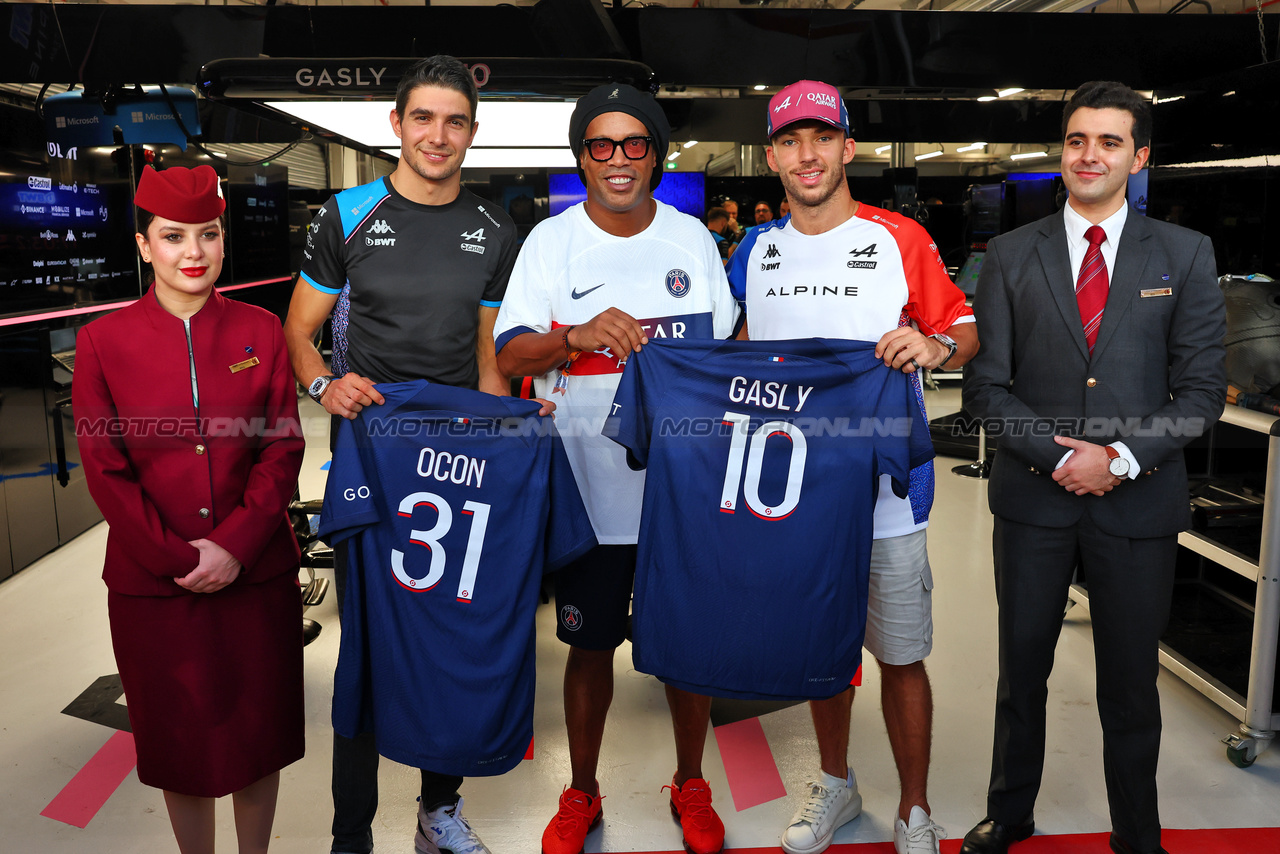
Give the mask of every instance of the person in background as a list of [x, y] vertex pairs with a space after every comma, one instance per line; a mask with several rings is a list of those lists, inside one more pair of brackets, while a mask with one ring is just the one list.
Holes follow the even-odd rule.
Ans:
[[139, 781], [161, 789], [181, 854], [214, 854], [215, 799], [231, 793], [240, 854], [267, 852], [272, 832], [281, 769], [304, 756], [304, 727], [299, 550], [285, 510], [295, 490], [304, 450], [294, 385], [279, 321], [268, 311], [225, 298], [215, 290], [225, 249], [224, 199], [213, 167], [145, 169], [136, 192], [138, 249], [155, 280], [138, 302], [87, 325], [78, 335], [73, 397], [77, 435], [89, 490], [110, 527], [104, 567], [112, 641], [134, 737]]
[[780, 219], [790, 215], [790, 204], [788, 199], [785, 196], [780, 202], [778, 206], [778, 218]]
[[737, 202], [730, 198], [725, 198], [721, 205], [725, 210], [729, 217], [726, 236], [733, 244], [740, 240], [745, 228], [738, 220], [739, 206]]
[[723, 207], [713, 207], [706, 212], [706, 225], [711, 234], [721, 258], [724, 262], [728, 260], [732, 244], [724, 236], [728, 223], [728, 214]]
[[754, 211], [755, 225], [761, 225], [771, 221], [774, 219], [773, 211], [769, 204], [762, 200], [755, 205]]

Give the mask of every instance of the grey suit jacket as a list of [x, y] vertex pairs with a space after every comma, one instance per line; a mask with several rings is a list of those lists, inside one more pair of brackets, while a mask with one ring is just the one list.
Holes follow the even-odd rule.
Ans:
[[[1224, 360], [1225, 312], [1211, 244], [1205, 235], [1130, 212], [1120, 239], [1106, 306], [1092, 358], [1083, 334], [1061, 212], [998, 237], [990, 243], [978, 284], [974, 307], [981, 347], [964, 374], [963, 397], [966, 411], [983, 421], [999, 443], [988, 486], [992, 513], [1014, 521], [1050, 527], [1069, 527], [1087, 512], [1105, 533], [1130, 537], [1166, 536], [1185, 529], [1190, 521], [1183, 446], [1209, 429], [1222, 412], [1226, 391]], [[1101, 444], [1122, 441], [1130, 448], [1144, 473], [1101, 496], [1074, 496], [1049, 476], [1066, 450], [1051, 439], [1057, 433]]]

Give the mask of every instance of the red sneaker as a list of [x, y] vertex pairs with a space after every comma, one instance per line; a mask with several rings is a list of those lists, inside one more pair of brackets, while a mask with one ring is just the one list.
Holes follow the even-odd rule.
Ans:
[[600, 824], [602, 817], [601, 796], [592, 796], [578, 789], [566, 787], [560, 799], [558, 811], [543, 833], [541, 845], [542, 854], [582, 854], [586, 835]]
[[723, 823], [711, 805], [712, 796], [709, 785], [705, 779], [691, 777], [681, 788], [673, 784], [662, 788], [671, 790], [671, 812], [681, 823], [684, 848], [691, 854], [719, 854], [723, 851], [725, 830]]

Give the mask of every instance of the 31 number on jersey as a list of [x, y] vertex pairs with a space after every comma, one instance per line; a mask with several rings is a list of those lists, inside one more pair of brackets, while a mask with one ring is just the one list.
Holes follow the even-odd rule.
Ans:
[[[803, 433], [791, 423], [778, 420], [765, 422], [748, 436], [750, 417], [744, 414], [725, 411], [724, 423], [733, 427], [720, 505], [721, 512], [735, 513], [740, 487], [742, 487], [747, 507], [757, 517], [769, 520], [785, 518], [795, 510], [800, 498], [807, 451], [807, 441]], [[785, 491], [782, 499], [777, 505], [766, 505], [760, 496], [759, 491], [766, 440], [775, 435], [782, 435], [790, 441], [790, 457]], [[743, 480], [745, 459], [745, 485]]]
[[[398, 515], [411, 519], [416, 508], [426, 506], [436, 511], [436, 523], [428, 530], [413, 529], [410, 533], [410, 543], [427, 549], [430, 556], [428, 573], [422, 578], [414, 578], [405, 569], [405, 553], [397, 548], [391, 551], [392, 570], [397, 582], [406, 589], [415, 592], [422, 592], [433, 589], [443, 577], [447, 563], [446, 551], [441, 541], [449, 532], [453, 524], [453, 512], [448, 502], [438, 495], [428, 492], [415, 492], [406, 496], [399, 504]], [[457, 595], [457, 601], [469, 603], [472, 599], [491, 505], [468, 500], [463, 504], [462, 515], [471, 517], [471, 526], [463, 559]]]

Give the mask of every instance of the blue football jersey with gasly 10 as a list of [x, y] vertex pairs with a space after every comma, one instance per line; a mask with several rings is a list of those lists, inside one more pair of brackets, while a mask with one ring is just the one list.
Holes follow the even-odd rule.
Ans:
[[628, 360], [605, 432], [627, 449], [631, 465], [647, 469], [633, 601], [633, 655], [637, 669], [695, 693], [750, 699], [812, 699], [832, 696], [847, 687], [861, 664], [875, 501], [880, 475], [890, 475], [896, 493], [905, 494], [909, 472], [934, 457], [927, 427], [904, 373], [887, 368], [874, 354], [875, 343], [810, 339], [775, 341], [652, 341]]
[[342, 633], [334, 686], [333, 727], [346, 738], [372, 731], [380, 754], [404, 764], [455, 776], [500, 775], [520, 762], [532, 738], [535, 620], [542, 575], [567, 563], [597, 544], [552, 419], [538, 417], [538, 403], [420, 381], [377, 385], [386, 403], [365, 408], [355, 420], [341, 422], [325, 494], [319, 534], [331, 544], [348, 543], [348, 565], [342, 614]]

